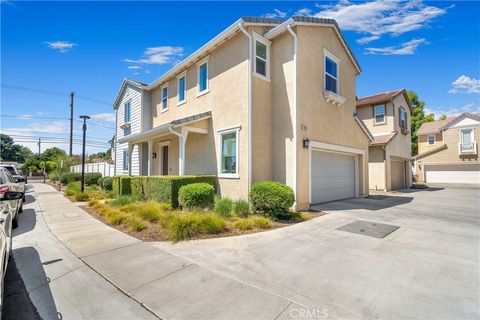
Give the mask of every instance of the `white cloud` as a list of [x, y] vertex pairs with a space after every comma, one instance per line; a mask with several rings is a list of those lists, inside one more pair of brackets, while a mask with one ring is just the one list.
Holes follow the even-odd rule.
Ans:
[[68, 52], [68, 51], [72, 50], [74, 46], [77, 46], [77, 44], [67, 41], [55, 41], [51, 42], [47, 41], [44, 43], [50, 48], [58, 51], [62, 53]]
[[[335, 4], [315, 5], [321, 10], [313, 14], [315, 17], [335, 19], [343, 30], [348, 30], [369, 35], [357, 40], [361, 44], [367, 43], [371, 41], [380, 39], [382, 35], [388, 34], [396, 36], [412, 31], [427, 28], [429, 27], [429, 23], [439, 16], [444, 15], [451, 6], [446, 8], [442, 8], [431, 5], [426, 5], [420, 0], [409, 1], [395, 0], [391, 1], [381, 0], [377, 0], [366, 2], [350, 2], [347, 0], [342, 0]], [[305, 10], [306, 13], [309, 8], [299, 10]]]
[[158, 47], [150, 47], [145, 50], [142, 58], [137, 60], [133, 59], [125, 59], [124, 61], [131, 63], [140, 64], [160, 64], [158, 65], [175, 63], [184, 53], [184, 48], [180, 47], [164, 46]]
[[141, 69], [141, 67], [137, 65], [132, 65], [127, 67], [129, 68], [127, 69], [132, 69], [133, 70], [137, 69]]
[[99, 120], [109, 122], [115, 122], [115, 114], [113, 113], [99, 113], [97, 114], [93, 114], [91, 117], [91, 119]]
[[399, 46], [392, 46], [380, 48], [366, 48], [366, 54], [383, 55], [411, 55], [415, 53], [419, 45], [429, 43], [423, 38], [421, 39], [414, 39], [410, 41], [403, 43]]
[[460, 77], [455, 80], [452, 84], [453, 88], [449, 90], [449, 93], [480, 93], [480, 81], [479, 79], [471, 78], [470, 77], [465, 75], [461, 75]]
[[435, 117], [436, 118], [440, 117], [443, 113], [444, 114], [448, 116], [458, 116], [459, 114], [466, 113], [479, 113], [480, 111], [480, 107], [478, 104], [474, 103], [469, 103], [462, 106], [441, 107], [437, 108], [425, 108], [424, 110], [426, 114], [433, 113], [434, 113]]
[[275, 12], [271, 13], [264, 14], [263, 17], [268, 18], [285, 18], [287, 14], [287, 12], [284, 12], [276, 8], [272, 10]]
[[312, 15], [312, 10], [308, 8], [303, 8], [296, 11], [294, 15], [303, 16], [308, 16]]

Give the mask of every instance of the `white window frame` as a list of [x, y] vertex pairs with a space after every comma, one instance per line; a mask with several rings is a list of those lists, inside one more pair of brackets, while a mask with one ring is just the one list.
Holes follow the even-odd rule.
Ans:
[[[130, 123], [131, 121], [131, 100], [128, 100], [128, 101], [124, 103], [124, 123]], [[127, 105], [129, 106], [128, 109], [129, 112], [127, 113]], [[127, 115], [128, 113], [128, 122], [127, 119]]]
[[[196, 63], [197, 67], [197, 97], [199, 97], [209, 92], [209, 56], [208, 56]], [[206, 89], [202, 91], [200, 91], [200, 67], [204, 65], [205, 63], [207, 67], [207, 68]]]
[[[341, 60], [326, 49], [325, 48], [323, 49], [324, 53], [324, 85], [323, 87], [325, 92], [331, 92], [336, 95], [341, 96], [340, 87], [340, 66]], [[336, 91], [338, 92], [332, 92], [334, 91], [327, 90], [326, 85], [327, 72], [326, 67], [327, 58], [328, 58], [337, 64], [337, 75], [336, 77], [332, 76], [334, 75], [328, 74], [331, 77], [336, 79]]]
[[[240, 165], [239, 156], [240, 135], [241, 125], [238, 126], [217, 130], [218, 139], [217, 166], [217, 174], [218, 178], [235, 179], [240, 179], [239, 169]], [[236, 133], [236, 173], [222, 173], [222, 146], [223, 148], [222, 140], [222, 136], [231, 133]]]
[[[402, 107], [400, 107], [399, 110], [400, 127], [400, 129], [408, 130], [406, 129], [408, 129], [407, 114], [406, 110]], [[405, 126], [403, 129], [401, 126], [402, 118], [401, 120], [402, 112], [404, 113], [405, 117]]]
[[[270, 51], [271, 41], [268, 40], [257, 33], [253, 32], [253, 55], [254, 59], [253, 64], [254, 75], [257, 77], [267, 81], [270, 81]], [[266, 59], [259, 57], [258, 58], [264, 61], [265, 61], [266, 74], [264, 75], [257, 73], [256, 66], [257, 53], [256, 50], [256, 43], [257, 41], [266, 46]]]
[[[373, 110], [374, 124], [376, 125], [385, 124], [386, 122], [386, 104], [378, 104], [373, 106]], [[383, 120], [382, 122], [378, 122], [377, 120], [377, 116], [376, 107], [380, 107], [378, 106], [383, 106]], [[378, 113], [379, 115], [382, 113]]]
[[[428, 146], [432, 146], [436, 144], [436, 135], [434, 134], [432, 135], [427, 135], [427, 144]], [[430, 137], [433, 137], [433, 143], [430, 143]]]
[[[177, 76], [177, 106], [179, 106], [186, 103], [187, 101], [187, 73], [185, 70], [184, 72]], [[180, 81], [183, 77], [184, 79], [184, 100], [180, 100]]]
[[468, 131], [470, 130], [471, 139], [471, 143], [475, 143], [476, 142], [475, 139], [474, 128], [467, 128], [463, 129], [460, 129], [459, 132], [460, 135], [459, 140], [461, 144], [464, 144], [463, 137], [463, 133], [464, 131]]
[[[169, 97], [169, 92], [168, 83], [161, 87], [161, 93], [160, 91], [161, 99], [161, 103], [160, 101], [161, 107], [161, 113], [168, 111], [169, 107], [169, 101], [168, 103]], [[164, 109], [164, 99], [163, 94], [165, 88], [167, 90], [166, 105]]]
[[125, 149], [123, 149], [123, 154], [122, 152], [123, 157], [122, 170], [124, 171], [128, 171], [129, 169], [130, 160], [129, 159], [130, 155], [129, 154], [129, 149], [127, 148]]

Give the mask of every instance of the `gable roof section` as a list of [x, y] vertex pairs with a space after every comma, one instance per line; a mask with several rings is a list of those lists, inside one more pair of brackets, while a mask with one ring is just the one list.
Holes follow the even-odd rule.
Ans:
[[122, 94], [125, 89], [126, 89], [127, 85], [131, 85], [140, 89], [146, 89], [144, 88], [148, 85], [146, 84], [132, 79], [124, 78], [124, 79], [118, 92], [113, 104], [113, 109], [115, 110]]
[[362, 70], [353, 52], [349, 46], [342, 33], [340, 28], [337, 23], [334, 19], [319, 18], [315, 17], [301, 16], [294, 16], [280, 24], [274, 28], [265, 33], [265, 37], [270, 40], [274, 38], [282, 33], [287, 30], [287, 26], [304, 25], [319, 26], [323, 26], [332, 27], [335, 31], [346, 51], [348, 55], [352, 61], [356, 69], [357, 74], [361, 74]]
[[414, 160], [417, 160], [424, 157], [435, 153], [448, 148], [446, 144], [444, 144], [440, 146], [427, 151], [421, 154], [417, 155], [411, 158]]
[[378, 146], [385, 145], [389, 144], [398, 133], [398, 131], [396, 131], [393, 133], [382, 135], [374, 136], [374, 140], [371, 144], [371, 146]]
[[361, 118], [359, 118], [357, 113], [356, 112], [353, 114], [354, 118], [359, 125], [362, 129], [365, 134], [366, 134], [370, 141], [371, 142], [375, 141], [374, 140], [374, 137], [370, 131], [367, 126]]
[[413, 113], [413, 109], [407, 93], [405, 89], [398, 89], [400, 90], [389, 91], [376, 94], [364, 97], [357, 99], [357, 107], [367, 105], [373, 105], [385, 103], [390, 101], [397, 96], [401, 94], [403, 94], [408, 106]]
[[448, 117], [444, 120], [438, 120], [431, 122], [424, 122], [417, 132], [417, 136], [420, 135], [435, 134], [440, 132], [445, 129], [446, 129], [466, 117], [469, 117], [474, 119], [480, 121], [480, 114], [478, 113], [473, 114], [469, 113], [462, 113], [461, 115]]

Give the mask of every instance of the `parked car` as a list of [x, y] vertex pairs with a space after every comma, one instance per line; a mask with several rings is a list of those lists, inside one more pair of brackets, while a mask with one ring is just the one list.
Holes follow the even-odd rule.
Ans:
[[[23, 173], [19, 170], [18, 170], [16, 166], [12, 164], [0, 164], [0, 167], [6, 168], [13, 178], [15, 183], [18, 183], [22, 188], [21, 193], [22, 191], [25, 195], [26, 188], [26, 178]], [[25, 196], [24, 196], [22, 200], [25, 201]]]
[[[10, 207], [13, 215], [12, 220], [12, 225], [14, 228], [18, 225], [17, 218], [19, 213], [23, 212], [23, 203], [22, 199], [24, 199], [24, 187], [17, 183], [16, 183], [14, 179], [10, 173], [6, 168], [0, 167], [0, 198], [4, 197], [4, 201], [3, 199], [2, 202], [6, 202]], [[9, 199], [3, 196], [9, 192], [22, 192], [22, 198], [18, 199]]]
[[24, 177], [24, 181], [26, 185], [28, 182], [28, 174], [23, 172], [22, 170], [18, 170], [20, 174]]
[[[14, 211], [10, 205], [11, 202], [20, 202], [24, 195], [23, 192], [11, 191], [7, 191], [0, 194], [0, 269], [1, 274], [0, 281], [0, 318], [1, 318], [4, 301], [4, 284], [5, 276], [9, 260], [12, 250], [12, 218]], [[0, 179], [3, 179], [2, 174], [0, 174]]]

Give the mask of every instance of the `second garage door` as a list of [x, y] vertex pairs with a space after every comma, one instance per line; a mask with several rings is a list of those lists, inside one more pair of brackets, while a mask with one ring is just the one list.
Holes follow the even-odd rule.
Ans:
[[316, 151], [312, 150], [311, 169], [311, 203], [319, 203], [343, 199], [355, 197], [355, 155]]
[[459, 164], [453, 165], [426, 165], [425, 167], [426, 183], [449, 183], [472, 184], [480, 184], [480, 165], [465, 165]]

